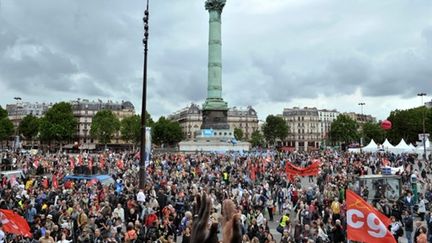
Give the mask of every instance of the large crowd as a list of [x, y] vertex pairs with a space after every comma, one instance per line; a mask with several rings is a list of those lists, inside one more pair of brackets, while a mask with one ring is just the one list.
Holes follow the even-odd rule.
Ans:
[[[0, 222], [0, 243], [5, 242], [155, 242], [162, 243], [217, 242], [223, 238], [224, 242], [266, 243], [281, 242], [346, 242], [345, 189], [354, 187], [363, 198], [370, 198], [371, 188], [356, 185], [356, 180], [360, 175], [380, 174], [384, 165], [396, 168], [402, 166], [403, 170], [397, 172], [401, 182], [401, 195], [395, 200], [388, 200], [379, 190], [371, 203], [378, 209], [393, 220], [390, 229], [395, 238], [404, 237], [410, 242], [432, 242], [432, 215], [429, 210], [429, 203], [432, 199], [431, 169], [429, 164], [412, 155], [398, 155], [385, 153], [365, 154], [354, 154], [329, 150], [313, 152], [280, 153], [271, 149], [249, 153], [195, 153], [191, 154], [175, 153], [154, 154], [146, 169], [146, 187], [139, 190], [139, 159], [133, 151], [70, 154], [64, 153], [45, 153], [33, 155], [26, 153], [2, 152], [2, 169], [23, 169], [23, 176], [0, 178], [0, 208], [13, 210], [25, 218], [31, 229], [32, 237], [2, 233]], [[72, 182], [62, 180], [66, 175], [75, 174], [77, 166], [98, 168], [95, 173], [105, 173], [112, 176], [114, 184], [103, 184], [99, 181], [76, 180]], [[306, 177], [288, 177], [284, 168], [288, 162], [300, 167], [305, 167], [318, 160], [321, 165], [318, 175]], [[240, 237], [235, 237], [235, 232], [225, 233], [222, 224], [229, 217], [233, 226], [239, 225]], [[213, 233], [213, 240], [200, 238], [198, 222]], [[418, 191], [412, 191], [412, 178], [417, 178]], [[225, 204], [232, 206], [230, 211]]]

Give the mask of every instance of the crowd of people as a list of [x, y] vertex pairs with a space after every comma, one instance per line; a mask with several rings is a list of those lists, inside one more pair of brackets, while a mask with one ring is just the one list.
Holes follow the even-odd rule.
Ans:
[[[0, 223], [0, 242], [153, 242], [163, 243], [182, 242], [240, 242], [250, 243], [297, 242], [346, 242], [345, 190], [352, 187], [360, 195], [373, 203], [375, 207], [393, 220], [390, 229], [395, 238], [403, 236], [410, 242], [432, 242], [432, 217], [428, 205], [432, 198], [432, 184], [429, 178], [431, 167], [413, 155], [397, 155], [384, 153], [366, 154], [354, 154], [332, 150], [309, 152], [280, 153], [271, 149], [250, 153], [168, 153], [154, 154], [151, 161], [146, 167], [146, 185], [144, 189], [138, 188], [139, 159], [134, 151], [69, 154], [65, 153], [44, 153], [33, 155], [26, 153], [3, 152], [1, 156], [3, 163], [12, 169], [22, 169], [23, 176], [12, 177], [2, 176], [0, 180], [0, 208], [13, 210], [25, 218], [31, 229], [32, 237], [8, 234], [3, 237]], [[386, 185], [359, 185], [357, 178], [362, 175], [381, 174], [384, 165], [396, 168], [403, 166], [397, 173], [400, 178], [400, 192], [394, 200], [389, 200], [384, 192]], [[66, 181], [62, 179], [67, 175], [77, 173], [77, 167], [90, 169], [80, 173], [105, 173], [112, 176], [114, 183], [102, 183], [96, 180], [82, 180]], [[287, 176], [285, 169], [287, 162], [303, 168], [309, 165], [314, 161], [320, 161], [319, 173], [307, 178]], [[416, 179], [417, 189], [413, 191], [412, 178]]]

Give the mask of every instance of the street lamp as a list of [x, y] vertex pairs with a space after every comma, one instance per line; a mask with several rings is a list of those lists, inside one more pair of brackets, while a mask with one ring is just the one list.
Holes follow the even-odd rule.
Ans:
[[[357, 104], [361, 106], [361, 119], [363, 122], [364, 117], [363, 112], [363, 106], [367, 104], [363, 102], [361, 102]], [[360, 142], [360, 147], [363, 147], [363, 135], [361, 135]]]
[[141, 138], [140, 151], [139, 174], [139, 188], [144, 190], [145, 184], [145, 179], [146, 175], [145, 166], [145, 147], [146, 117], [146, 106], [147, 84], [147, 64], [148, 42], [148, 38], [149, 34], [148, 31], [149, 27], [148, 23], [149, 17], [149, 0], [147, 0], [146, 9], [144, 12], [143, 23], [144, 21], [144, 36], [143, 40], [144, 50], [143, 76], [143, 88], [142, 99], [141, 122]]
[[[424, 153], [424, 157], [425, 161], [427, 161], [426, 148], [426, 144], [425, 127], [425, 109], [423, 109], [423, 116], [422, 120], [423, 132], [422, 140], [423, 140]], [[421, 105], [424, 106], [423, 99], [423, 97], [427, 95], [426, 93], [422, 92], [423, 93], [419, 93], [416, 95], [421, 97]]]

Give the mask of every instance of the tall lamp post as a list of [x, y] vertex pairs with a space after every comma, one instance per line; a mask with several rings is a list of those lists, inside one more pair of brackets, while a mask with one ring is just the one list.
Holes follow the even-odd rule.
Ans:
[[148, 23], [149, 19], [149, 0], [147, 0], [146, 8], [143, 19], [144, 25], [144, 36], [143, 40], [144, 50], [143, 76], [143, 90], [142, 99], [141, 122], [141, 138], [140, 151], [139, 174], [139, 188], [144, 190], [145, 186], [146, 175], [145, 164], [145, 147], [146, 117], [146, 106], [147, 84], [147, 64], [148, 42], [148, 38], [149, 34], [148, 31], [149, 27]]
[[[363, 106], [367, 104], [363, 102], [361, 102], [357, 104], [361, 106], [361, 118], [363, 121], [364, 116], [363, 118]], [[363, 147], [363, 135], [361, 135], [360, 142], [360, 146]]]
[[[425, 161], [427, 160], [426, 149], [426, 144], [425, 127], [425, 111], [423, 108], [423, 113], [422, 124], [423, 134], [422, 139], [424, 150], [424, 157]], [[423, 97], [427, 95], [426, 93], [422, 92], [423, 93], [419, 93], [416, 95], [421, 97], [421, 105], [424, 106], [423, 99]]]

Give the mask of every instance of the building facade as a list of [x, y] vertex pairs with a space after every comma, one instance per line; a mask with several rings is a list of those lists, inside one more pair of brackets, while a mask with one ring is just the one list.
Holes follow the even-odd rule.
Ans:
[[328, 134], [330, 130], [332, 122], [335, 120], [340, 113], [336, 110], [335, 109], [331, 110], [323, 109], [322, 110], [318, 110], [319, 120], [319, 129], [320, 137], [321, 141], [325, 141], [328, 137]]
[[307, 107], [302, 108], [296, 107], [291, 108], [286, 108], [283, 110], [282, 117], [286, 122], [289, 127], [289, 133], [285, 141], [281, 141], [283, 146], [293, 147], [297, 150], [302, 151], [314, 150], [319, 149], [321, 139], [320, 120], [319, 111], [316, 107], [311, 108]]
[[[92, 138], [90, 134], [90, 130], [93, 117], [95, 116], [97, 112], [105, 109], [110, 110], [115, 114], [120, 121], [124, 118], [131, 116], [135, 114], [135, 110], [133, 105], [130, 101], [115, 102], [108, 100], [106, 103], [101, 100], [95, 101], [90, 101], [86, 99], [78, 99], [70, 102], [72, 106], [73, 113], [78, 122], [76, 133], [76, 140], [80, 145], [87, 144], [98, 144], [98, 141]], [[121, 138], [120, 132], [117, 132], [114, 137], [111, 141], [111, 143], [116, 144], [123, 144], [125, 143]]]
[[6, 111], [7, 109], [9, 119], [11, 120], [14, 125], [15, 128], [17, 128], [22, 120], [28, 115], [32, 115], [37, 117], [39, 118], [43, 116], [46, 112], [53, 104], [51, 103], [41, 103], [37, 102], [33, 103], [29, 102], [24, 102], [18, 101], [17, 103], [13, 104], [7, 104], [6, 107]]
[[[167, 117], [170, 119], [179, 122], [180, 126], [181, 126], [186, 140], [191, 140], [195, 138], [199, 133], [200, 135], [202, 120], [202, 111], [200, 107], [195, 104], [191, 104], [190, 106], [186, 107], [181, 110], [174, 113]], [[256, 111], [250, 106], [244, 108], [233, 107], [228, 109], [228, 118], [227, 116], [228, 123], [231, 129], [240, 128], [243, 132], [243, 137], [245, 140], [250, 139], [251, 135], [254, 131], [258, 130], [258, 119]]]
[[376, 118], [371, 115], [361, 114], [360, 114], [353, 112], [346, 112], [342, 114], [345, 115], [356, 121], [361, 124], [369, 122], [375, 123], [376, 122]]

